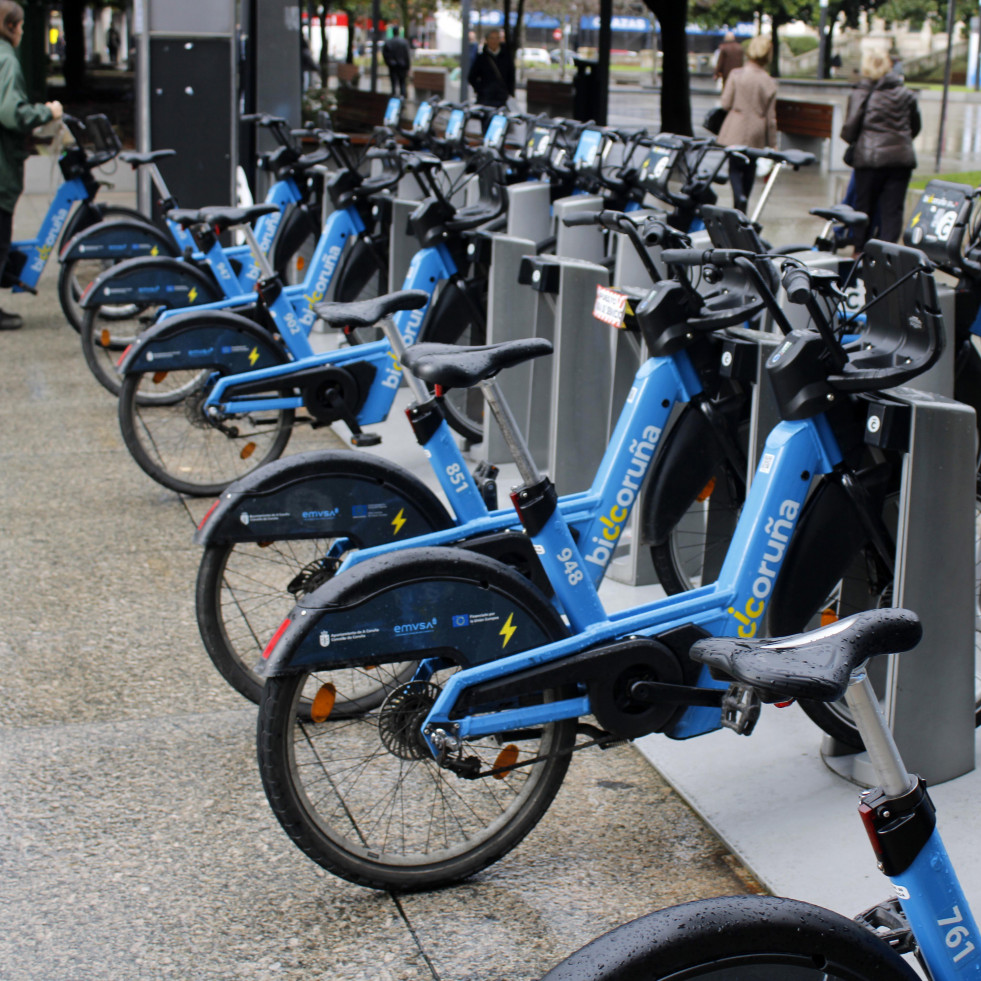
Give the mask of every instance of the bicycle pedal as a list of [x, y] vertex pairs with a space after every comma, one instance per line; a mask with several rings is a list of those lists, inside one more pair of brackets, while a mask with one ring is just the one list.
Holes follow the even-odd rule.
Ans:
[[722, 700], [722, 726], [728, 728], [741, 735], [747, 735], [751, 734], [758, 720], [761, 709], [761, 703], [758, 695], [754, 689], [743, 685], [731, 684]]
[[382, 441], [382, 437], [377, 433], [358, 432], [352, 435], [351, 442], [355, 447], [366, 447], [379, 445]]
[[866, 910], [854, 917], [854, 921], [867, 928], [879, 939], [886, 943], [899, 954], [914, 953], [917, 949], [916, 941], [905, 915], [896, 897], [890, 897], [881, 903]]

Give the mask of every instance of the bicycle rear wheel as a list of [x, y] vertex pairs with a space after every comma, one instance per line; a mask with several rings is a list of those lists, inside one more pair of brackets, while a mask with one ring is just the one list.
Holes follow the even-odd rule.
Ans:
[[790, 899], [760, 896], [735, 896], [693, 902], [661, 910], [621, 926], [588, 944], [550, 971], [541, 981], [681, 981], [695, 978], [705, 981], [885, 981], [913, 981], [919, 976], [889, 946], [864, 927], [832, 911]]
[[[233, 481], [281, 455], [289, 439], [294, 419], [294, 410], [274, 410], [233, 417], [216, 425], [204, 414], [203, 406], [215, 376], [208, 371], [179, 371], [130, 374], [122, 381], [118, 407], [121, 432], [126, 445], [137, 464], [155, 481], [177, 492], [194, 496], [217, 495]], [[167, 401], [161, 391], [164, 387], [170, 393], [179, 392], [181, 396], [177, 401]]]

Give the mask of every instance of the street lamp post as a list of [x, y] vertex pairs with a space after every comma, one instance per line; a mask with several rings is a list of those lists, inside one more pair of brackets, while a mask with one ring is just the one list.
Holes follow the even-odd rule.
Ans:
[[829, 0], [819, 0], [819, 40], [817, 79], [821, 80], [826, 79], [826, 67], [828, 59], [827, 44], [827, 23]]

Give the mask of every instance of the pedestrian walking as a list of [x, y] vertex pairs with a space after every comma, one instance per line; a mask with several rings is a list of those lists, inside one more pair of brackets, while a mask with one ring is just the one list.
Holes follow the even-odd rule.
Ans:
[[[29, 155], [28, 138], [31, 130], [52, 120], [60, 119], [63, 113], [61, 102], [32, 103], [28, 100], [23, 72], [15, 50], [23, 38], [24, 12], [21, 6], [13, 0], [0, 0], [0, 277], [11, 247], [13, 211], [23, 190], [24, 162]], [[0, 311], [0, 330], [13, 330], [24, 326], [20, 315]]]
[[474, 59], [468, 75], [468, 82], [474, 90], [477, 104], [494, 107], [504, 107], [510, 97], [514, 96], [515, 84], [515, 71], [513, 62], [507, 49], [502, 43], [501, 31], [493, 29], [486, 34], [484, 46]]
[[[769, 38], [758, 36], [752, 39], [747, 48], [747, 61], [745, 65], [732, 70], [722, 92], [721, 105], [728, 112], [716, 140], [721, 146], [744, 146], [754, 148], [775, 147], [777, 139], [775, 105], [778, 86], [766, 70], [771, 58], [772, 44]], [[730, 158], [729, 163], [729, 174], [735, 208], [745, 212], [756, 175], [756, 160], [744, 162]]]
[[407, 96], [407, 77], [412, 58], [411, 46], [402, 33], [400, 27], [396, 26], [392, 30], [392, 35], [386, 39], [382, 46], [382, 57], [390, 73], [391, 85], [391, 91], [393, 95]]
[[736, 68], [742, 67], [744, 63], [744, 53], [742, 45], [737, 41], [733, 32], [726, 32], [722, 43], [717, 50], [715, 67], [713, 78], [722, 83], [723, 87], [731, 72]]
[[[860, 79], [849, 99], [846, 119], [840, 135], [849, 145], [844, 160], [854, 168], [855, 193], [854, 208], [870, 216], [870, 224], [856, 233], [855, 252], [860, 253], [868, 239], [874, 237], [891, 242], [898, 241], [903, 225], [905, 195], [916, 160], [913, 142], [922, 125], [915, 96], [903, 83], [902, 78], [891, 70], [891, 60], [886, 52], [874, 49], [863, 55]], [[873, 226], [872, 218], [878, 212], [877, 227]]]

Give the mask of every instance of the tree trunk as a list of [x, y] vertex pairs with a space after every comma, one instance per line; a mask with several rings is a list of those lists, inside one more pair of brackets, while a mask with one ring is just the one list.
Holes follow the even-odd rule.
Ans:
[[[329, 11], [329, 4], [323, 3], [320, 19], [320, 47], [319, 68], [321, 88], [326, 90], [328, 86], [329, 70], [329, 58], [327, 24], [327, 19]], [[315, 0], [308, 0], [310, 17], [312, 17], [315, 7]]]
[[663, 72], [661, 78], [661, 131], [682, 135], [692, 135], [690, 88], [686, 27], [687, 23], [687, 4], [672, 0], [644, 0], [646, 6], [654, 14], [661, 28], [661, 42], [660, 47], [663, 52]]
[[83, 15], [85, 6], [84, 0], [64, 0], [62, 7], [64, 46], [64, 74], [67, 92], [77, 93], [83, 90], [85, 81], [86, 58]]
[[779, 27], [783, 25], [784, 21], [774, 16], [771, 20], [772, 53], [771, 58], [770, 73], [775, 78], [779, 77], [780, 73], [779, 68]]

